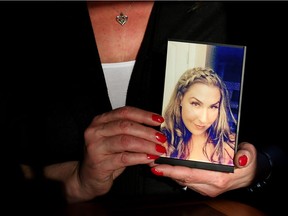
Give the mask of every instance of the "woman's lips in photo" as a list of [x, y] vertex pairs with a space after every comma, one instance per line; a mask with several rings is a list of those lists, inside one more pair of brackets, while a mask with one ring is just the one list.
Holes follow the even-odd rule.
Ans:
[[204, 129], [205, 127], [206, 126], [196, 125], [195, 123], [195, 127], [198, 129]]

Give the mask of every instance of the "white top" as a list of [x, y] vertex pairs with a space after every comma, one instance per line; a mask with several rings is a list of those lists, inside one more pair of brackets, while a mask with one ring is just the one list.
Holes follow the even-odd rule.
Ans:
[[135, 64], [135, 60], [133, 61], [124, 62], [116, 63], [103, 63], [102, 66], [103, 69], [109, 96], [111, 104], [113, 109], [120, 107], [125, 106], [126, 99], [129, 81]]

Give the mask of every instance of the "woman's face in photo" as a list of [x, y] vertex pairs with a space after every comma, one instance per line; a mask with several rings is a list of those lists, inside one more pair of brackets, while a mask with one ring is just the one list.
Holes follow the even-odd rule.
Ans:
[[217, 119], [219, 110], [221, 96], [219, 88], [214, 86], [209, 86], [201, 83], [197, 83], [192, 85], [184, 95], [181, 101], [182, 111], [182, 118], [185, 125], [190, 132], [194, 135], [200, 135], [204, 133], [214, 122]]

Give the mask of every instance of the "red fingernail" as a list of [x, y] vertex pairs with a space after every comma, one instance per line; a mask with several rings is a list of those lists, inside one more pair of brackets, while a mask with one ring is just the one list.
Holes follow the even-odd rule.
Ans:
[[147, 158], [150, 159], [156, 159], [160, 157], [156, 155], [155, 155], [147, 154]]
[[156, 136], [156, 139], [162, 143], [166, 142], [167, 139], [165, 135], [159, 132], [157, 132], [155, 136]]
[[157, 122], [162, 123], [164, 122], [164, 118], [162, 116], [155, 114], [152, 115], [152, 120]]
[[246, 155], [243, 155], [239, 157], [238, 161], [240, 166], [245, 166], [247, 163], [248, 159]]
[[166, 148], [163, 146], [159, 144], [156, 144], [156, 148], [155, 146], [156, 151], [163, 154], [164, 153], [166, 153]]
[[155, 167], [151, 168], [151, 172], [156, 175], [159, 176], [163, 176], [163, 172], [159, 171], [155, 168], [153, 168]]

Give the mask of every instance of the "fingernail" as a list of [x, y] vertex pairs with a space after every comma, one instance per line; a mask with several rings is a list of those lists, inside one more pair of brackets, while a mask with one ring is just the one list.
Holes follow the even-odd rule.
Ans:
[[163, 154], [164, 153], [166, 153], [166, 148], [163, 146], [159, 144], [156, 144], [156, 148], [155, 146], [156, 151]]
[[147, 158], [150, 159], [156, 159], [160, 157], [156, 155], [155, 155], [147, 154]]
[[239, 157], [238, 161], [240, 166], [245, 166], [247, 163], [248, 159], [246, 155], [243, 155]]
[[159, 176], [163, 176], [163, 172], [159, 171], [155, 168], [153, 168], [155, 167], [151, 168], [151, 172], [156, 175]]
[[155, 136], [156, 136], [156, 139], [162, 143], [166, 142], [167, 139], [165, 135], [159, 132], [157, 132]]
[[164, 122], [164, 118], [162, 116], [155, 114], [152, 115], [152, 120], [157, 122], [162, 123]]

